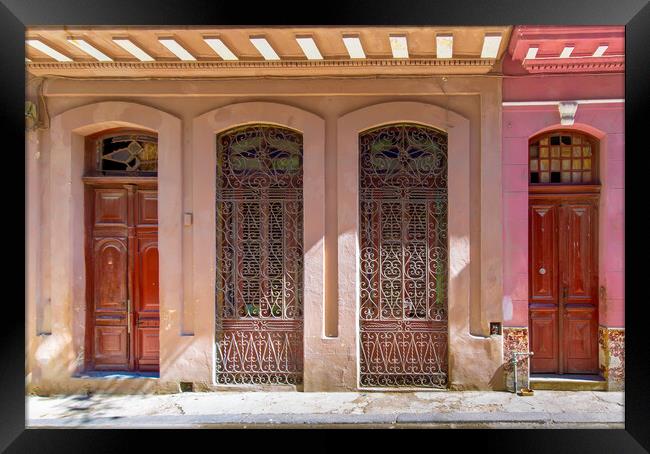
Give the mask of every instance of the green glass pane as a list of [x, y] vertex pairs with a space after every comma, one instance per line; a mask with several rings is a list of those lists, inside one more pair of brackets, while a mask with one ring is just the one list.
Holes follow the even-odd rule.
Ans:
[[535, 159], [530, 161], [530, 170], [533, 171], [537, 171], [538, 169], [538, 160]]
[[577, 183], [581, 182], [582, 173], [580, 172], [573, 172], [572, 175], [572, 181], [573, 183]]
[[571, 179], [571, 173], [569, 172], [562, 172], [561, 175], [561, 182], [564, 183], [570, 183]]
[[591, 169], [591, 159], [589, 158], [585, 158], [587, 159], [583, 159], [583, 169]]
[[549, 166], [549, 161], [547, 160], [541, 160], [540, 162], [541, 170], [544, 171], [548, 170]]
[[576, 170], [581, 169], [582, 167], [582, 160], [580, 159], [574, 159], [573, 162], [573, 169]]
[[540, 150], [540, 156], [543, 157], [548, 157], [548, 151], [549, 153], [548, 147], [541, 147]]
[[529, 153], [531, 158], [536, 158], [538, 157], [539, 149], [536, 145], [529, 147]]
[[550, 176], [549, 172], [541, 172], [541, 182], [544, 183], [548, 183], [550, 180]]
[[586, 157], [590, 157], [591, 155], [591, 148], [587, 146], [588, 147], [583, 147], [583, 156]]
[[565, 160], [562, 160], [562, 170], [570, 170], [571, 168], [571, 160], [567, 159], [563, 159]]

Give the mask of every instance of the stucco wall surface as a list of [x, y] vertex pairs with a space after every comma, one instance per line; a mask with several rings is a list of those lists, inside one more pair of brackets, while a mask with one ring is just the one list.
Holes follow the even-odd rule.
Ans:
[[[402, 121], [418, 121], [448, 131], [450, 143], [450, 212], [451, 256], [450, 323], [450, 386], [460, 389], [501, 389], [501, 337], [489, 335], [489, 322], [502, 322], [502, 231], [501, 136], [501, 80], [489, 77], [416, 78], [412, 79], [183, 81], [91, 81], [47, 80], [44, 89], [51, 120], [50, 129], [28, 135], [28, 233], [34, 241], [27, 250], [28, 272], [28, 384], [43, 390], [90, 388], [157, 390], [173, 389], [180, 381], [190, 381], [215, 390], [214, 381], [214, 141], [217, 132], [239, 124], [262, 121], [291, 127], [303, 132], [305, 160], [305, 391], [351, 390], [357, 387], [356, 295], [349, 282], [356, 266], [353, 237], [356, 210], [352, 182], [358, 131], [377, 124]], [[159, 214], [161, 325], [161, 378], [121, 384], [71, 378], [82, 365], [85, 327], [85, 273], [83, 257], [83, 186], [81, 180], [84, 136], [117, 125], [137, 127], [159, 132]], [[183, 213], [193, 213], [193, 225], [183, 226]]]

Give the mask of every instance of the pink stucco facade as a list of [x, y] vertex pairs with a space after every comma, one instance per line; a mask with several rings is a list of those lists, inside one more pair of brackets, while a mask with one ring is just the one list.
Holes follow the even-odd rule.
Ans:
[[624, 327], [624, 124], [624, 103], [610, 104], [591, 104], [579, 106], [576, 116], [576, 123], [569, 127], [560, 125], [557, 106], [503, 106], [503, 157], [502, 170], [504, 178], [503, 192], [504, 288], [504, 325], [514, 327], [527, 326], [528, 320], [528, 139], [542, 131], [562, 128], [579, 131], [595, 136], [600, 142], [600, 176], [601, 181], [599, 255], [599, 286], [606, 289], [606, 299], [601, 297], [599, 312], [599, 323], [603, 326], [618, 328]]
[[[600, 356], [599, 367], [604, 378], [609, 379], [609, 389], [622, 388], [622, 372], [625, 357], [615, 356], [610, 352], [622, 350], [608, 343], [608, 337], [621, 339], [625, 327], [624, 308], [624, 206], [625, 202], [624, 165], [625, 158], [624, 113], [624, 75], [622, 71], [592, 72], [587, 71], [576, 73], [567, 65], [548, 66], [543, 74], [528, 72], [532, 64], [522, 59], [525, 52], [516, 39], [526, 40], [525, 31], [516, 31], [510, 46], [511, 53], [504, 63], [502, 126], [503, 222], [503, 309], [504, 331], [511, 330], [526, 338], [529, 325], [529, 195], [528, 145], [530, 139], [540, 133], [558, 130], [572, 130], [586, 134], [595, 139], [599, 148], [599, 175], [600, 189], [598, 229], [598, 315]], [[571, 125], [562, 124], [558, 103], [575, 101], [579, 104]]]

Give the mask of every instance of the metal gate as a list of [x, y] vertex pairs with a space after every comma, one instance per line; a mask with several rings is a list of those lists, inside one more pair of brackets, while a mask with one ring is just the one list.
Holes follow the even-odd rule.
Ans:
[[360, 156], [359, 200], [360, 220], [360, 386], [365, 387], [422, 387], [443, 388], [447, 387], [447, 293], [448, 271], [447, 222], [447, 135], [443, 132], [416, 124], [395, 124], [372, 129], [361, 133], [359, 138]]
[[216, 381], [223, 384], [250, 383], [295, 384], [302, 382], [303, 356], [303, 256], [302, 135], [290, 129], [268, 125], [251, 125], [225, 131], [217, 136], [217, 151], [216, 244], [217, 248], [216, 279], [216, 332], [217, 336]]

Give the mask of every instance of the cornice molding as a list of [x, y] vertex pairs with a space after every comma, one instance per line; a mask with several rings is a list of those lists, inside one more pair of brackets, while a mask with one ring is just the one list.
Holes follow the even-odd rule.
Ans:
[[267, 74], [292, 76], [297, 69], [307, 75], [343, 70], [343, 76], [361, 70], [365, 75], [368, 71], [405, 72], [412, 70], [433, 70], [437, 72], [464, 74], [486, 73], [493, 69], [496, 59], [464, 58], [445, 59], [425, 58], [408, 59], [327, 60], [316, 61], [306, 60], [256, 61], [204, 61], [186, 62], [182, 61], [158, 62], [32, 62], [26, 63], [26, 70], [35, 75], [63, 75], [83, 73], [87, 77], [101, 77], [119, 75], [129, 77], [140, 77], [144, 74], [160, 74], [166, 76], [176, 76], [180, 77], [198, 75], [215, 77], [226, 76], [254, 76]]
[[526, 60], [522, 63], [522, 67], [530, 73], [583, 73], [588, 72], [592, 73], [601, 72], [624, 72], [625, 68], [625, 61], [624, 56], [618, 56], [605, 59], [601, 58], [586, 58], [562, 59], [558, 58], [544, 59]]

